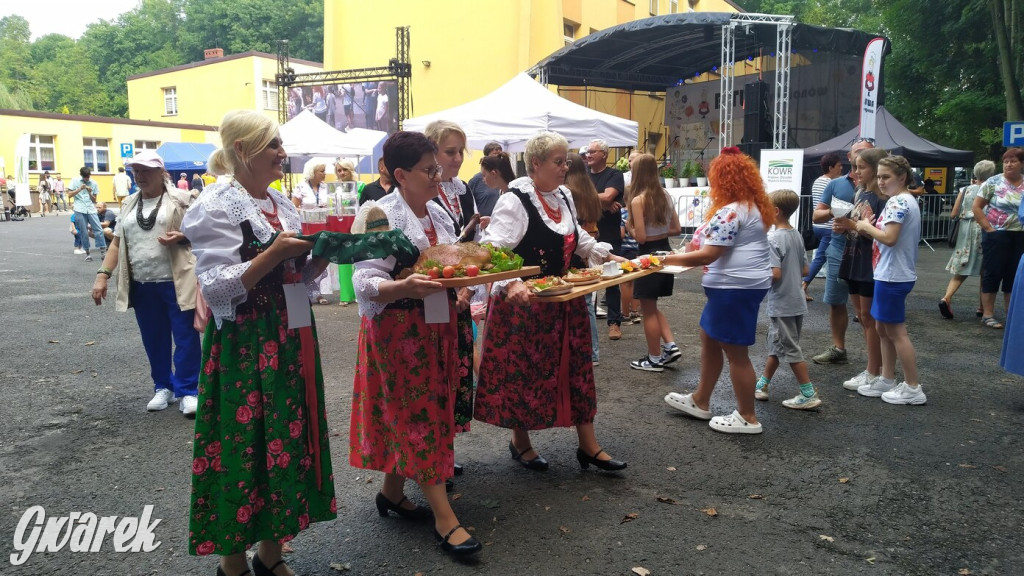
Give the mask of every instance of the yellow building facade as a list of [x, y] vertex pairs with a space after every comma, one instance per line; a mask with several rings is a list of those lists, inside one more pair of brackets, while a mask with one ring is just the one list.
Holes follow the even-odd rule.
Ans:
[[0, 110], [0, 157], [3, 161], [5, 177], [13, 178], [16, 146], [21, 134], [28, 134], [30, 140], [29, 163], [30, 184], [34, 188], [43, 172], [48, 171], [53, 175], [61, 175], [66, 184], [78, 176], [81, 168], [88, 165], [93, 171], [92, 177], [100, 186], [99, 201], [114, 201], [112, 178], [122, 166], [121, 149], [122, 144], [131, 144], [135, 152], [145, 149], [155, 149], [165, 142], [218, 142], [215, 126], [143, 121], [118, 118], [68, 115], [54, 113], [18, 110]]
[[[276, 121], [278, 117], [278, 92], [276, 84], [277, 60], [275, 55], [253, 51], [225, 56], [217, 56], [218, 52], [212, 52], [206, 60], [132, 76], [127, 79], [129, 118], [139, 120], [158, 121], [219, 126], [225, 113], [234, 109], [260, 110]], [[321, 63], [293, 59], [288, 63], [298, 74], [322, 71]]]
[[[477, 0], [375, 0], [325, 0], [324, 68], [329, 71], [382, 66], [396, 56], [395, 27], [409, 26], [410, 43], [412, 116], [437, 112], [485, 95], [569, 43], [606, 28], [634, 20], [690, 10], [713, 12], [738, 12], [740, 8], [726, 0], [506, 0], [499, 2], [481, 2]], [[643, 143], [648, 132], [663, 132], [664, 98], [607, 89], [581, 89], [576, 87], [557, 90], [565, 98], [600, 111], [639, 122], [638, 146]], [[464, 163], [463, 176], [476, 172], [475, 162]]]

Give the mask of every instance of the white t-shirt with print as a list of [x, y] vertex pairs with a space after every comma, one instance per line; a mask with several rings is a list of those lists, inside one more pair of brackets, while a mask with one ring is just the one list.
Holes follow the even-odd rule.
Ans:
[[771, 285], [770, 257], [766, 231], [758, 209], [747, 204], [734, 202], [718, 210], [708, 222], [703, 234], [701, 244], [729, 247], [719, 259], [706, 267], [706, 271], [702, 279], [702, 286], [707, 288], [730, 289], [768, 289]]
[[875, 280], [890, 282], [908, 282], [917, 281], [916, 264], [921, 233], [921, 218], [919, 205], [915, 197], [909, 193], [905, 192], [889, 199], [876, 222], [877, 229], [884, 230], [886, 223], [901, 223], [900, 233], [896, 243], [892, 246], [886, 246], [875, 240], [873, 248], [877, 253], [874, 275]]

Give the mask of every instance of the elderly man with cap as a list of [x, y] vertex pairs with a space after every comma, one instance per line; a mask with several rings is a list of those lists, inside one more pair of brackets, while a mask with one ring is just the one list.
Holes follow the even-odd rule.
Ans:
[[188, 418], [195, 418], [201, 353], [199, 335], [193, 327], [197, 284], [194, 272], [195, 260], [189, 243], [179, 228], [190, 200], [189, 194], [176, 188], [172, 183], [160, 156], [151, 151], [142, 151], [125, 164], [134, 172], [140, 192], [129, 197], [123, 204], [121, 221], [115, 230], [111, 245], [97, 273], [91, 294], [96, 304], [100, 305], [107, 295], [108, 281], [119, 265], [115, 309], [121, 312], [133, 307], [140, 330], [142, 341], [150, 363], [155, 394], [146, 407], [150, 411], [162, 410], [177, 399], [181, 399], [179, 409]]

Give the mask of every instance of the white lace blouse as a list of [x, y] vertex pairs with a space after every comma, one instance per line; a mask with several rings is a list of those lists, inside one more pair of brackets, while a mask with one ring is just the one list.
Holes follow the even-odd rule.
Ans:
[[[583, 229], [575, 218], [575, 210], [570, 192], [564, 186], [548, 192], [541, 191], [536, 195], [533, 180], [525, 176], [508, 184], [510, 189], [517, 189], [527, 194], [539, 213], [544, 224], [554, 232], [563, 236], [575, 231], [578, 243], [575, 253], [593, 266], [605, 261], [611, 251], [611, 245], [599, 242]], [[480, 242], [515, 248], [522, 240], [528, 230], [529, 216], [521, 201], [514, 194], [506, 193], [500, 196], [493, 210], [490, 223], [482, 234]], [[555, 223], [540, 204], [541, 200], [553, 213], [557, 208], [562, 214], [562, 221]], [[559, 191], [565, 194], [565, 201]]]
[[[235, 320], [235, 308], [247, 300], [248, 292], [240, 279], [252, 263], [241, 261], [240, 250], [243, 240], [241, 222], [248, 221], [258, 241], [264, 243], [270, 240], [275, 231], [259, 208], [254, 198], [232, 177], [220, 177], [215, 184], [209, 185], [189, 208], [182, 222], [181, 230], [192, 244], [192, 251], [196, 258], [196, 272], [203, 295], [219, 328], [224, 320]], [[283, 230], [301, 232], [301, 223], [297, 210], [288, 199], [275, 189], [267, 189], [268, 194], [276, 205]], [[311, 295], [315, 289], [315, 279], [309, 276], [310, 266], [303, 269], [303, 281]], [[294, 271], [294, 263], [288, 260], [284, 265]]]
[[[387, 303], [381, 303], [374, 300], [379, 294], [378, 286], [382, 282], [392, 280], [391, 273], [397, 261], [392, 255], [387, 258], [354, 263], [353, 283], [360, 316], [371, 318], [379, 314], [387, 307]], [[391, 230], [401, 230], [418, 249], [423, 250], [429, 248], [430, 244], [419, 218], [412, 211], [397, 188], [375, 203], [386, 212]], [[438, 244], [453, 244], [457, 239], [450, 218], [443, 207], [432, 201], [427, 203], [427, 209], [436, 233]]]

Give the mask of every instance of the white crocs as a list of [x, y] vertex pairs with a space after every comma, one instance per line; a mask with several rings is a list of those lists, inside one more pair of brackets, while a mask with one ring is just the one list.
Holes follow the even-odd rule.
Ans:
[[751, 424], [744, 420], [737, 410], [730, 415], [726, 416], [718, 416], [711, 419], [708, 425], [714, 430], [725, 433], [738, 434], [760, 434], [763, 430], [762, 426], [759, 422], [755, 424]]
[[672, 392], [666, 395], [664, 399], [668, 405], [686, 414], [698, 419], [705, 420], [711, 419], [711, 413], [707, 410], [703, 410], [696, 406], [692, 399], [692, 394], [681, 394]]

